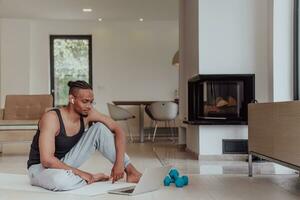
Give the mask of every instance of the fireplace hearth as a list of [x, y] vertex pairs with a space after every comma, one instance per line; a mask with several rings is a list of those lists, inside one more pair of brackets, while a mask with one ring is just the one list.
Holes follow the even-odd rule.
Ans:
[[255, 74], [236, 74], [214, 75], [197, 75], [190, 79], [188, 83], [188, 106], [189, 114], [187, 123], [192, 124], [201, 124], [216, 125], [235, 124], [239, 125], [243, 124], [247, 124], [247, 109], [248, 103], [252, 102], [255, 98]]

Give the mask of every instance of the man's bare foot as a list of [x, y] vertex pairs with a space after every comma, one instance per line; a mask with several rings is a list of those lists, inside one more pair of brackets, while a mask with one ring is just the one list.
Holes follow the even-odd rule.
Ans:
[[105, 173], [96, 173], [98, 174], [93, 174], [93, 178], [95, 182], [104, 181], [108, 181], [110, 177], [109, 176], [104, 174]]
[[127, 174], [126, 181], [126, 182], [131, 183], [138, 183], [142, 175], [143, 174], [140, 173], [136, 174]]
[[133, 183], [138, 183], [142, 175], [139, 171], [138, 172], [132, 164], [130, 164], [126, 167], [125, 171], [127, 176], [126, 177], [126, 182]]

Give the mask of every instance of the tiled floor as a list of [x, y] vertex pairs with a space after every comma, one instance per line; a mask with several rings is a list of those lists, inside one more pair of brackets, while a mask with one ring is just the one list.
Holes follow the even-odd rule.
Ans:
[[[162, 166], [160, 165], [170, 164], [178, 168], [182, 174], [189, 174], [190, 180], [189, 186], [183, 188], [169, 187], [165, 187], [158, 191], [144, 194], [133, 197], [106, 194], [93, 197], [88, 197], [69, 195], [56, 193], [50, 194], [25, 192], [21, 191], [5, 190], [0, 190], [0, 200], [27, 199], [53, 199], [57, 200], [80, 199], [150, 199], [193, 199], [216, 200], [253, 199], [257, 200], [262, 199], [266, 200], [268, 199], [293, 200], [300, 199], [300, 180], [297, 174], [292, 170], [267, 162], [259, 163], [255, 163], [255, 172], [258, 174], [251, 178], [247, 177], [247, 163], [243, 161], [202, 161], [195, 160], [189, 153], [181, 152], [169, 145], [145, 143], [146, 144], [130, 144], [128, 147], [128, 153], [136, 167], [142, 171], [147, 167]], [[17, 144], [4, 147], [5, 154], [0, 159], [0, 173], [10, 173], [25, 174], [28, 148], [28, 144]], [[82, 166], [82, 169], [92, 172], [104, 172], [109, 173], [111, 164], [104, 159], [99, 153], [95, 153], [89, 161]]]
[[[177, 168], [182, 172], [188, 174], [197, 174], [206, 175], [213, 174], [211, 175], [234, 174], [239, 174], [248, 175], [248, 162], [246, 162], [247, 156], [239, 155], [241, 156], [230, 156], [226, 156], [226, 160], [220, 160], [220, 157], [216, 157], [213, 161], [212, 157], [203, 157], [200, 161], [196, 159], [193, 155], [184, 151], [180, 151], [175, 147], [170, 146], [166, 149], [166, 145], [154, 145], [153, 149], [160, 161], [164, 165], [173, 165]], [[261, 161], [257, 162], [253, 162], [253, 170], [254, 174], [260, 175], [283, 174], [292, 174], [298, 173], [291, 169], [284, 167], [280, 165], [265, 161]], [[230, 160], [231, 157], [234, 159], [238, 158], [238, 160], [234, 160]]]

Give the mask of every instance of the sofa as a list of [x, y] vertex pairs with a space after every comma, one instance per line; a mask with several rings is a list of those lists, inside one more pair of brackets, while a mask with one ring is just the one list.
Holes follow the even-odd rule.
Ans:
[[6, 143], [17, 142], [28, 142], [32, 141], [34, 135], [37, 129], [38, 121], [39, 119], [45, 111], [53, 106], [53, 99], [52, 95], [46, 94], [44, 95], [7, 95], [5, 101], [4, 109], [1, 109], [0, 114], [0, 152], [3, 153], [2, 145]]

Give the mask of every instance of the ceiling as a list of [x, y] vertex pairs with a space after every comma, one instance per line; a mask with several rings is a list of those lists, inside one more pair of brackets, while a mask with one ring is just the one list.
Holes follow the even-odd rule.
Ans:
[[[178, 4], [179, 4], [178, 0], [0, 0], [0, 18], [11, 18], [34, 19], [48, 19], [71, 20], [96, 20], [101, 17], [103, 20], [137, 20], [140, 18], [144, 18], [144, 20], [177, 20], [179, 11]], [[85, 13], [81, 10], [84, 8], [91, 8], [94, 10], [90, 13]]]

